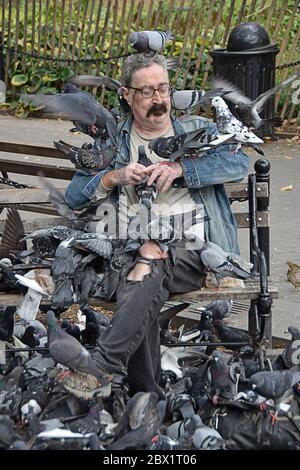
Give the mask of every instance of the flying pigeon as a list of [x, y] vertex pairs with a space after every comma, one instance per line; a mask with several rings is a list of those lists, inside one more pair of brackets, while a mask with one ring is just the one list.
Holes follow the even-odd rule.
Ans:
[[99, 150], [96, 148], [92, 148], [90, 149], [77, 147], [64, 142], [65, 141], [59, 140], [61, 141], [54, 141], [53, 143], [56, 148], [64, 153], [74, 164], [76, 169], [81, 169], [100, 170], [105, 168], [109, 166], [115, 157], [117, 148], [112, 145], [110, 145], [103, 149]]
[[263, 119], [259, 115], [268, 101], [273, 97], [275, 93], [288, 85], [295, 80], [299, 76], [295, 73], [278, 85], [259, 95], [256, 99], [252, 100], [248, 97], [237, 87], [225, 79], [216, 76], [212, 81], [213, 87], [223, 87], [231, 92], [225, 95], [225, 100], [234, 103], [233, 112], [239, 120], [247, 126], [251, 128], [257, 129], [266, 124], [273, 126], [279, 126], [283, 123], [281, 118]]
[[7, 208], [7, 214], [3, 230], [0, 247], [0, 258], [7, 257], [12, 254], [18, 251], [26, 250], [26, 242], [22, 241], [24, 234], [24, 227], [18, 211], [14, 208]]
[[257, 148], [255, 144], [265, 143], [264, 141], [254, 134], [248, 127], [244, 125], [241, 121], [234, 117], [229, 108], [222, 97], [214, 97], [211, 101], [211, 106], [215, 108], [216, 112], [216, 123], [220, 133], [225, 134], [234, 134], [234, 139], [240, 145], [238, 146], [245, 145], [254, 148], [258, 153], [263, 154], [262, 150]]
[[69, 85], [66, 91], [71, 91], [53, 95], [47, 95], [39, 94], [35, 95], [29, 94], [23, 96], [23, 100], [34, 104], [41, 107], [47, 112], [52, 113], [79, 123], [87, 126], [87, 133], [96, 139], [106, 139], [109, 137], [113, 145], [117, 145], [116, 136], [116, 123], [115, 119], [107, 109], [98, 102], [95, 99], [91, 94], [82, 91], [73, 85]]
[[[120, 118], [132, 111], [129, 105], [123, 95], [122, 84], [121, 82], [117, 80], [107, 76], [83, 75], [75, 75], [70, 78], [70, 82], [78, 86], [82, 86], [83, 87], [87, 86], [96, 87], [103, 86], [107, 88], [116, 92], [117, 94], [120, 107], [118, 114], [120, 113]], [[116, 117], [114, 114], [113, 109], [109, 111]], [[120, 119], [117, 117], [117, 121]]]

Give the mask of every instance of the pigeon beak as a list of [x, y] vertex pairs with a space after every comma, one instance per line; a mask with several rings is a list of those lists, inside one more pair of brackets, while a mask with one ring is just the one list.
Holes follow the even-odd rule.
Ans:
[[255, 384], [252, 384], [252, 388], [254, 391], [257, 387]]

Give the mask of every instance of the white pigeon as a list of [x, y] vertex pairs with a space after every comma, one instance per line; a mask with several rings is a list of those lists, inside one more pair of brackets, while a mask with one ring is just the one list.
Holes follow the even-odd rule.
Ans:
[[215, 108], [216, 112], [216, 123], [219, 130], [221, 134], [226, 134], [230, 133], [235, 135], [235, 139], [238, 143], [243, 144], [259, 144], [265, 142], [257, 136], [247, 127], [243, 123], [233, 116], [227, 105], [224, 100], [220, 97], [214, 97], [211, 101], [211, 106]]
[[27, 291], [21, 304], [18, 308], [17, 313], [19, 317], [27, 321], [35, 320], [39, 307], [42, 297], [48, 297], [54, 293], [55, 285], [50, 274], [50, 269], [33, 269], [25, 274], [24, 276], [16, 274], [15, 276], [21, 284], [28, 287], [28, 291]]

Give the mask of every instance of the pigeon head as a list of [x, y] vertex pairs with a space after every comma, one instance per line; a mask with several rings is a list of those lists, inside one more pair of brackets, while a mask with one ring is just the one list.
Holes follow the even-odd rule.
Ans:
[[298, 333], [300, 333], [298, 328], [291, 325], [285, 330], [284, 334], [285, 333], [290, 333], [292, 336], [292, 338], [295, 338], [300, 336], [300, 334]]

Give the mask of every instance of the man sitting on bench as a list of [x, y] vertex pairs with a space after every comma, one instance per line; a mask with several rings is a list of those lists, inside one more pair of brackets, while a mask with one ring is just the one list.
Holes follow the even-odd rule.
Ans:
[[[120, 123], [118, 131], [118, 154], [110, 167], [92, 176], [81, 171], [75, 175], [67, 190], [65, 197], [68, 204], [73, 208], [81, 206], [92, 200], [105, 198], [112, 190], [118, 189], [121, 203], [119, 217], [125, 215], [122, 205], [126, 200], [130, 210], [139, 201], [133, 187], [141, 184], [148, 176], [148, 184], [156, 183], [158, 194], [154, 203], [173, 215], [184, 211], [187, 206], [193, 210], [201, 205], [205, 216], [205, 223], [197, 223], [198, 236], [215, 243], [228, 252], [239, 253], [236, 225], [223, 184], [244, 178], [248, 171], [248, 157], [241, 151], [233, 153], [227, 144], [207, 152], [195, 159], [184, 158], [179, 162], [167, 162], [148, 150], [148, 142], [154, 138], [171, 136], [203, 128], [210, 134], [218, 134], [216, 126], [207, 119], [196, 116], [187, 116], [182, 119], [174, 119], [170, 116], [171, 106], [171, 91], [165, 59], [159, 55], [134, 54], [125, 60], [123, 68], [123, 95], [132, 110], [129, 116]], [[162, 395], [159, 385], [160, 371], [160, 340], [158, 318], [160, 310], [170, 293], [186, 292], [202, 288], [206, 273], [196, 249], [176, 248], [176, 256], [172, 257], [153, 240], [147, 240], [140, 248], [134, 263], [120, 281], [117, 291], [117, 311], [111, 324], [93, 352], [93, 356], [100, 369], [110, 374], [127, 375], [131, 394], [141, 391], [155, 391]], [[147, 168], [138, 162], [138, 148], [142, 144], [153, 164]], [[171, 186], [174, 180], [184, 182], [178, 187]]]

